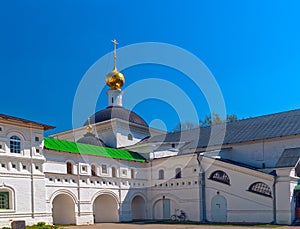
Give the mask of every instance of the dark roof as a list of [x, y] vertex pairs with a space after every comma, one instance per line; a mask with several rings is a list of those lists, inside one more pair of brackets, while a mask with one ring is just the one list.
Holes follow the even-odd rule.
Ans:
[[0, 114], [0, 118], [8, 120], [17, 121], [18, 121], [22, 122], [26, 124], [32, 124], [43, 127], [44, 130], [48, 130], [56, 128], [54, 127], [56, 126], [52, 126], [40, 123], [37, 122], [24, 119], [11, 116], [3, 114]]
[[[148, 127], [147, 123], [145, 122], [143, 118], [142, 118], [134, 112], [118, 106], [113, 106], [115, 107], [107, 107], [106, 109], [98, 111], [93, 115], [90, 118], [90, 120], [91, 124], [105, 121], [110, 120], [114, 118], [117, 118], [128, 122], [137, 124], [143, 126]], [[84, 125], [88, 125], [88, 121], [86, 121]]]
[[91, 133], [87, 133], [84, 135], [85, 136], [81, 138], [77, 141], [78, 143], [87, 144], [98, 146], [105, 147], [105, 145], [103, 141], [95, 136], [95, 135]]
[[221, 159], [217, 158], [215, 160], [224, 162], [230, 164], [241, 167], [249, 169], [258, 171], [266, 174], [273, 175], [275, 170], [273, 169], [269, 170], [271, 169], [263, 169], [253, 166], [239, 162], [228, 159], [220, 158]]
[[276, 164], [276, 168], [291, 167], [295, 167], [298, 161], [299, 161], [300, 155], [300, 148], [289, 148], [284, 150], [277, 163]]
[[[230, 123], [215, 125], [211, 127], [204, 127], [178, 132], [168, 133], [165, 135], [154, 136], [139, 143], [158, 142], [191, 142], [187, 147], [192, 148], [199, 147], [197, 148], [207, 147], [210, 140], [210, 145], [219, 145], [222, 139], [222, 133], [226, 130], [223, 144], [228, 144], [246, 142], [257, 140], [274, 138], [277, 137], [287, 136], [300, 134], [300, 109], [257, 117], [240, 120]], [[215, 129], [210, 137], [212, 128]]]

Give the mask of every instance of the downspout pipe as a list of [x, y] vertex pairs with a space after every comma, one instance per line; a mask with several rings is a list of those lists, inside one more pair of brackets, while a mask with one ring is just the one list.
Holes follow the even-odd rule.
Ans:
[[197, 153], [197, 159], [199, 167], [199, 199], [200, 221], [203, 222], [207, 222], [206, 211], [206, 190], [205, 175], [205, 171], [202, 166], [201, 162], [203, 158], [203, 153]]
[[277, 224], [277, 213], [276, 198], [276, 188], [277, 178], [277, 174], [274, 175], [273, 190], [273, 222], [271, 223], [276, 224]]
[[33, 158], [33, 147], [32, 136], [33, 138], [32, 129], [32, 124], [30, 124], [30, 169], [31, 175], [30, 173], [31, 185], [31, 217], [34, 218], [35, 218], [35, 194], [34, 181], [34, 177], [33, 172], [34, 174], [34, 170], [33, 165], [34, 167]]

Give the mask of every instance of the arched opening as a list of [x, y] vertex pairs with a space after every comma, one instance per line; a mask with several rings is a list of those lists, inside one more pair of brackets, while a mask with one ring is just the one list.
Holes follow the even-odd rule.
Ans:
[[160, 171], [159, 169], [158, 178], [159, 180], [163, 180], [164, 178], [164, 171], [162, 168]]
[[271, 188], [266, 184], [262, 182], [255, 182], [257, 183], [253, 183], [249, 188], [248, 191], [261, 195], [268, 197], [272, 197], [272, 195]]
[[108, 194], [102, 194], [96, 198], [93, 204], [94, 220], [95, 223], [106, 222], [117, 222], [119, 221], [118, 208], [118, 204], [115, 198], [112, 196]]
[[214, 172], [210, 175], [209, 179], [225, 184], [230, 185], [230, 181], [229, 177], [224, 171], [218, 170]]
[[91, 166], [91, 175], [93, 176], [97, 176], [97, 168], [94, 164], [92, 165]]
[[211, 201], [211, 217], [213, 222], [227, 222], [227, 202], [225, 197], [221, 195], [217, 195], [213, 197]]
[[135, 170], [133, 169], [131, 169], [131, 179], [135, 179]]
[[176, 209], [174, 208], [178, 207], [171, 199], [165, 198], [163, 195], [163, 198], [156, 201], [153, 206], [153, 219], [158, 220], [169, 220], [171, 216], [171, 209]]
[[52, 210], [53, 224], [74, 224], [76, 223], [75, 216], [75, 205], [73, 200], [69, 195], [65, 194], [58, 194], [54, 199], [52, 203]]
[[133, 136], [130, 134], [128, 134], [128, 140], [133, 140]]
[[66, 163], [67, 169], [67, 174], [73, 174], [73, 166], [72, 162], [68, 162]]
[[117, 177], [117, 171], [115, 167], [112, 167], [112, 177]]
[[175, 173], [175, 179], [177, 179], [181, 178], [181, 168], [176, 168]]
[[134, 197], [131, 204], [132, 216], [132, 220], [142, 220], [146, 219], [146, 211], [145, 202], [144, 198], [138, 195]]

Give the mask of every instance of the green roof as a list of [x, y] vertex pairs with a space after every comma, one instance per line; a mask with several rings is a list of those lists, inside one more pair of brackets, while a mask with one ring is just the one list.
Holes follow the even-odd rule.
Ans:
[[92, 155], [96, 156], [107, 157], [117, 159], [129, 160], [130, 161], [144, 162], [146, 161], [144, 157], [137, 153], [124, 150], [117, 149], [105, 147], [96, 146], [92, 145], [73, 142], [69, 141], [50, 138], [44, 138], [44, 147], [47, 149], [72, 153], [77, 153], [87, 155]]
[[300, 190], [300, 185], [299, 184], [295, 186], [294, 190]]

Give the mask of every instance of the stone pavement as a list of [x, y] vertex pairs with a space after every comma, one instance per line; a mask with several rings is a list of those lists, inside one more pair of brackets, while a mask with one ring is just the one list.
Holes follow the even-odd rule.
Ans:
[[[263, 228], [265, 227], [261, 227], [239, 226], [225, 226], [203, 225], [193, 225], [185, 224], [187, 225], [167, 224], [136, 224], [116, 223], [101, 223], [97, 224], [84, 226], [73, 226], [63, 227], [66, 229], [81, 229], [79, 228], [86, 229], [225, 229], [246, 229], [250, 228], [254, 229], [259, 228]], [[300, 226], [279, 226], [275, 228], [282, 229], [300, 229]]]

